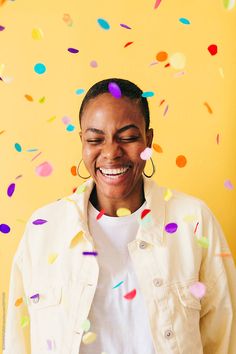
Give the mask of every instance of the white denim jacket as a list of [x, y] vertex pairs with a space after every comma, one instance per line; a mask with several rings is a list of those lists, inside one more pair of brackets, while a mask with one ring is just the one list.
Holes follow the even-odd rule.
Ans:
[[[236, 354], [236, 274], [233, 259], [223, 254], [230, 252], [219, 223], [204, 202], [192, 196], [172, 190], [172, 196], [167, 202], [164, 198], [165, 188], [158, 186], [155, 182], [144, 177], [144, 189], [147, 206], [150, 210], [148, 222], [140, 218], [140, 226], [135, 239], [128, 244], [128, 249], [147, 307], [154, 346], [157, 354]], [[58, 354], [78, 354], [83, 331], [81, 327], [84, 321], [88, 317], [98, 281], [99, 269], [96, 256], [84, 256], [82, 252], [94, 250], [93, 240], [89, 232], [87, 222], [87, 212], [88, 202], [94, 183], [90, 178], [71, 195], [44, 206], [34, 212], [28, 222], [14, 258], [11, 273], [4, 354], [45, 354], [51, 352]], [[201, 281], [206, 287], [206, 294], [200, 300], [190, 292], [190, 286]], [[165, 225], [173, 222], [178, 225], [177, 231], [173, 233], [165, 232]], [[204, 248], [197, 241], [205, 236], [209, 242], [208, 248]], [[71, 248], [71, 242], [80, 231], [79, 242]], [[32, 224], [37, 218], [48, 221], [40, 225]]]

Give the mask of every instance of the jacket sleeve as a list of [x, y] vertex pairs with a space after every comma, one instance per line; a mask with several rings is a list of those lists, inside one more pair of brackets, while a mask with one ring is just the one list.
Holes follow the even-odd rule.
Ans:
[[203, 229], [202, 227], [203, 236], [207, 237], [209, 241], [209, 245], [207, 249], [203, 249], [203, 260], [200, 275], [200, 281], [206, 285], [206, 293], [201, 301], [202, 305], [200, 325], [204, 354], [236, 354], [236, 272], [234, 262], [228, 245], [220, 225], [216, 218], [208, 207], [204, 203], [203, 220]]
[[13, 259], [10, 277], [9, 290], [8, 302], [6, 318], [6, 328], [4, 341], [3, 346], [3, 354], [30, 354], [30, 342], [29, 338], [30, 326], [28, 309], [26, 297], [24, 292], [23, 277], [23, 268], [24, 246], [24, 235], [21, 240], [16, 253]]

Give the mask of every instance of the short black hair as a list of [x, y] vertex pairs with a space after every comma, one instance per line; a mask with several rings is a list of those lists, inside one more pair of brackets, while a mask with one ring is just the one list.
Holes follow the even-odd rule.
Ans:
[[150, 122], [150, 118], [148, 102], [146, 97], [142, 97], [143, 92], [137, 85], [132, 82], [128, 80], [117, 78], [108, 78], [110, 79], [105, 79], [94, 84], [87, 92], [81, 104], [79, 114], [79, 122], [81, 127], [81, 120], [84, 109], [89, 100], [98, 96], [101, 94], [109, 92], [108, 87], [109, 83], [113, 82], [117, 84], [121, 91], [122, 96], [128, 97], [129, 99], [138, 101], [141, 111], [144, 117], [146, 131], [148, 130]]

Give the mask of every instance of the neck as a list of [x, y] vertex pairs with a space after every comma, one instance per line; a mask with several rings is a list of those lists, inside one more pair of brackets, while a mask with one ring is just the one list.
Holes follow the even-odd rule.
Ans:
[[129, 209], [131, 213], [132, 213], [141, 207], [145, 200], [143, 184], [143, 180], [142, 179], [142, 183], [138, 184], [138, 185], [132, 193], [132, 194], [127, 197], [128, 198], [116, 199], [108, 198], [98, 191], [95, 185], [90, 196], [90, 201], [97, 210], [105, 210], [105, 215], [112, 216], [116, 217], [118, 215], [116, 213], [117, 209], [121, 208], [125, 208]]

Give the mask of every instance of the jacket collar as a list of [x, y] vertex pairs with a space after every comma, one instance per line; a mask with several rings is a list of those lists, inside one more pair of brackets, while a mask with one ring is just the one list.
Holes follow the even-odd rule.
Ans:
[[[164, 235], [165, 211], [165, 203], [163, 194], [164, 188], [157, 185], [157, 183], [144, 176], [143, 175], [144, 187], [144, 193], [147, 204], [146, 203], [146, 208], [152, 210], [142, 221], [140, 217], [140, 226], [138, 232], [136, 236], [136, 240], [141, 240], [145, 241], [154, 245], [161, 245], [164, 240]], [[93, 240], [89, 232], [88, 227], [88, 217], [87, 212], [89, 199], [95, 183], [93, 179], [91, 178], [85, 182], [77, 188], [77, 189], [74, 193], [70, 198], [76, 202], [77, 209], [79, 216], [79, 221], [84, 232], [85, 238], [89, 241], [93, 243]]]

